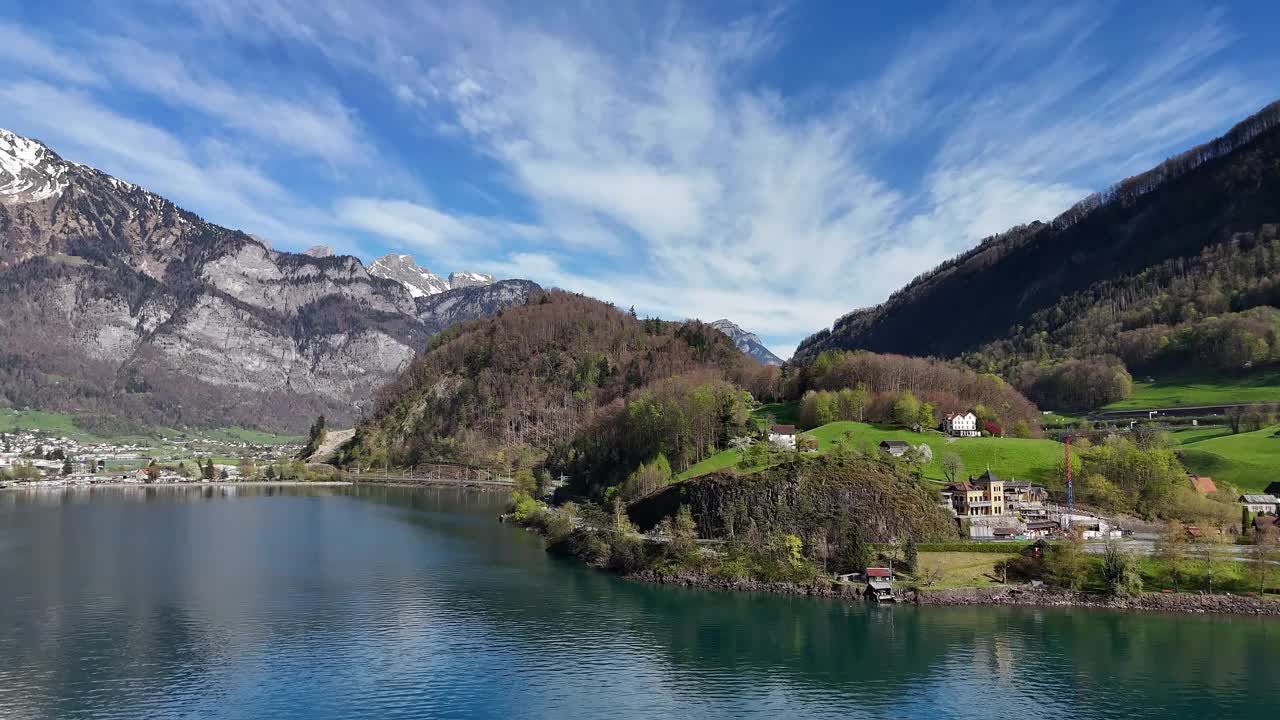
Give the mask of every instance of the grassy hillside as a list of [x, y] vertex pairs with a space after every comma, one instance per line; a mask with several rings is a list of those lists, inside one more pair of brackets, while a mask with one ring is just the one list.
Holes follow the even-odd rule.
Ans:
[[88, 433], [75, 426], [72, 415], [41, 411], [24, 410], [0, 409], [0, 432], [41, 431], [49, 434], [80, 439], [88, 437]]
[[[989, 467], [1005, 479], [1025, 479], [1057, 486], [1057, 466], [1063, 455], [1063, 445], [1053, 440], [1001, 438], [963, 438], [954, 440], [938, 432], [916, 433], [893, 426], [851, 422], [834, 422], [802, 434], [818, 438], [820, 452], [829, 451], [847, 433], [851, 433], [855, 447], [873, 446], [886, 439], [903, 440], [915, 445], [925, 442], [933, 451], [933, 460], [925, 469], [926, 477], [943, 480], [942, 462], [946, 453], [955, 452], [963, 459], [966, 474], [978, 475]], [[729, 450], [714, 455], [691, 467], [677, 478], [683, 480], [734, 466], [740, 457], [737, 451]], [[753, 471], [759, 468], [740, 468], [739, 471]]]
[[779, 424], [799, 424], [800, 401], [796, 400], [763, 404], [751, 413], [760, 425], [767, 419], [772, 418], [773, 422]]
[[926, 476], [936, 479], [943, 479], [942, 465], [944, 454], [952, 452], [959, 454], [964, 463], [966, 473], [977, 475], [989, 467], [1004, 479], [1027, 479], [1042, 482], [1056, 481], [1057, 466], [1063, 455], [1063, 445], [1053, 440], [981, 437], [953, 439], [938, 432], [916, 433], [893, 426], [848, 422], [838, 422], [822, 426], [808, 433], [819, 440], [820, 450], [830, 449], [845, 433], [852, 432], [855, 446], [875, 445], [886, 439], [902, 440], [915, 445], [925, 442], [933, 449], [933, 459], [925, 471]]
[[1206, 431], [1201, 431], [1199, 436], [1187, 433], [1176, 434], [1183, 442], [1182, 459], [1188, 469], [1198, 474], [1210, 476], [1217, 480], [1229, 482], [1243, 491], [1261, 491], [1269, 483], [1280, 479], [1280, 437], [1273, 437], [1280, 427], [1276, 426], [1263, 430], [1235, 435], [1225, 434], [1211, 435]]
[[1126, 400], [1107, 405], [1104, 409], [1111, 410], [1233, 404], [1257, 402], [1280, 402], [1280, 368], [1269, 367], [1238, 374], [1215, 374], [1183, 375], [1150, 379], [1135, 379], [1131, 396]]
[[5, 408], [0, 408], [0, 432], [39, 431], [51, 436], [71, 438], [83, 443], [111, 441], [120, 443], [129, 442], [148, 444], [163, 437], [174, 438], [186, 438], [226, 442], [242, 442], [261, 445], [272, 445], [296, 443], [306, 441], [303, 437], [271, 433], [240, 427], [228, 427], [188, 432], [159, 427], [140, 430], [135, 428], [118, 433], [104, 432], [100, 430], [87, 430], [79, 426], [75, 414]]

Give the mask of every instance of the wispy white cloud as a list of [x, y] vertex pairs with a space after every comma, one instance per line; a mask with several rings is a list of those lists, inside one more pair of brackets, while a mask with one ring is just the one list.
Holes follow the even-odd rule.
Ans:
[[79, 84], [99, 84], [103, 79], [89, 64], [33, 33], [15, 24], [0, 22], [0, 59], [9, 68], [28, 68], [43, 76]]
[[[614, 52], [582, 34], [494, 17], [466, 23], [447, 39], [448, 52], [417, 79], [418, 85], [485, 153], [506, 168], [512, 189], [533, 201], [548, 231], [564, 245], [514, 263], [540, 277], [681, 315], [733, 315], [742, 323], [788, 345], [854, 306], [874, 303], [913, 276], [986, 236], [1022, 222], [1050, 218], [1093, 189], [1133, 172], [1262, 104], [1260, 88], [1241, 73], [1209, 67], [1209, 61], [1232, 40], [1216, 12], [1200, 16], [1133, 61], [1100, 60], [1092, 43], [1106, 13], [1084, 4], [1006, 19], [975, 14], [947, 18], [914, 34], [878, 76], [853, 88], [834, 89], [832, 102], [800, 111], [774, 88], [752, 86], [738, 70], [776, 47], [770, 42], [724, 36], [672, 26]], [[643, 261], [622, 272], [606, 260], [594, 265], [582, 258], [592, 246], [607, 257], [621, 249]], [[920, 170], [905, 179], [884, 155], [912, 155]], [[745, 50], [726, 56], [726, 43]]]
[[[142, 21], [87, 33], [74, 61], [61, 44], [0, 24], [27, 45], [26, 64], [40, 80], [11, 83], [0, 96], [18, 98], [26, 126], [48, 129], [133, 172], [160, 192], [196, 196], [217, 221], [299, 235], [348, 235], [347, 246], [394, 247], [425, 253], [428, 261], [529, 277], [672, 317], [730, 318], [766, 336], [784, 354], [802, 337], [854, 307], [878, 302], [904, 282], [983, 237], [1030, 220], [1050, 218], [1088, 193], [1144, 168], [1239, 119], [1272, 98], [1260, 75], [1220, 57], [1239, 39], [1228, 11], [1169, 8], [1165, 24], [1130, 29], [1127, 47], [1114, 43], [1115, 6], [1092, 2], [1018, 8], [955, 7], [919, 24], [886, 53], [819, 87], [762, 80], [760, 69], [786, 60], [800, 6], [724, 19], [715, 7], [590, 4], [548, 12], [540, 6], [279, 0], [191, 0], [177, 41], [146, 35]], [[99, 89], [121, 86], [196, 119], [184, 133], [133, 120]], [[251, 64], [220, 57], [193, 62], [182, 43], [312, 59], [313, 68], [273, 68], [270, 79], [254, 78]], [[86, 114], [63, 128], [34, 114], [39, 92]], [[334, 167], [364, 163], [361, 172], [317, 180], [292, 160], [321, 159]], [[452, 158], [447, 164], [403, 139], [405, 134]], [[405, 157], [420, 182], [405, 179], [390, 156]], [[89, 127], [99, 118], [112, 131], [92, 138]]]
[[308, 97], [295, 97], [296, 91], [275, 87], [270, 92], [238, 87], [193, 68], [176, 53], [159, 51], [136, 40], [118, 37], [99, 37], [92, 52], [109, 73], [135, 90], [147, 93], [167, 104], [194, 110], [230, 129], [247, 132], [273, 147], [292, 150], [304, 155], [339, 164], [355, 163], [367, 164], [375, 160], [373, 149], [365, 141], [354, 112], [330, 92], [311, 92]]
[[285, 188], [224, 145], [209, 143], [194, 148], [168, 131], [110, 110], [86, 93], [34, 81], [0, 84], [0, 104], [5, 110], [6, 122], [38, 137], [71, 160], [86, 163], [163, 195], [187, 207], [198, 207], [213, 221], [297, 247], [324, 242], [346, 251], [358, 250], [348, 238], [334, 232], [326, 213], [311, 209]]
[[490, 252], [503, 241], [530, 241], [545, 237], [544, 231], [537, 226], [488, 218], [450, 214], [423, 204], [367, 197], [344, 197], [339, 200], [335, 208], [335, 218], [345, 226], [377, 234], [394, 241], [404, 248], [427, 253], [434, 259], [446, 261], [477, 257]]

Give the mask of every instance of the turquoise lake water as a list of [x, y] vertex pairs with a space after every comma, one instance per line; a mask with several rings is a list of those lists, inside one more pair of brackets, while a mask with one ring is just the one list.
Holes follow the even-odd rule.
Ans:
[[0, 492], [0, 718], [733, 718], [737, 717], [970, 718], [1253, 717], [1274, 702], [1280, 685], [1280, 622], [1247, 618], [1129, 614], [1057, 609], [872, 607], [860, 603], [663, 588], [628, 582], [543, 553], [540, 537], [495, 522], [502, 500], [494, 494], [456, 489], [246, 488], [149, 488]]

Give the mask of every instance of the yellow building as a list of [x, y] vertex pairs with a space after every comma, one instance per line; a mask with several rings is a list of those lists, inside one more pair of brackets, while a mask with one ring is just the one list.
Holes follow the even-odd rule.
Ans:
[[968, 483], [954, 483], [946, 487], [943, 492], [957, 516], [1002, 516], [1006, 514], [1006, 507], [1004, 482], [988, 469], [984, 474], [975, 479], [971, 477]]

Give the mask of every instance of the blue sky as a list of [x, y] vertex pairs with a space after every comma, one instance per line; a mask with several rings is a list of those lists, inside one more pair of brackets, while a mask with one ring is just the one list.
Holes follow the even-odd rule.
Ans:
[[388, 252], [409, 252], [434, 271], [479, 270], [576, 290], [663, 317], [729, 318], [758, 333], [784, 357], [799, 340], [855, 307], [870, 305], [939, 261], [1015, 224], [1053, 217], [1082, 197], [1212, 136], [1280, 96], [1280, 7], [1273, 3], [811, 3], [805, 2], [355, 3], [326, 0], [208, 0], [87, 4], [0, 0], [0, 126], [42, 139], [69, 159], [90, 164], [156, 191], [215, 222], [251, 232], [290, 250], [323, 243], [367, 260]]

